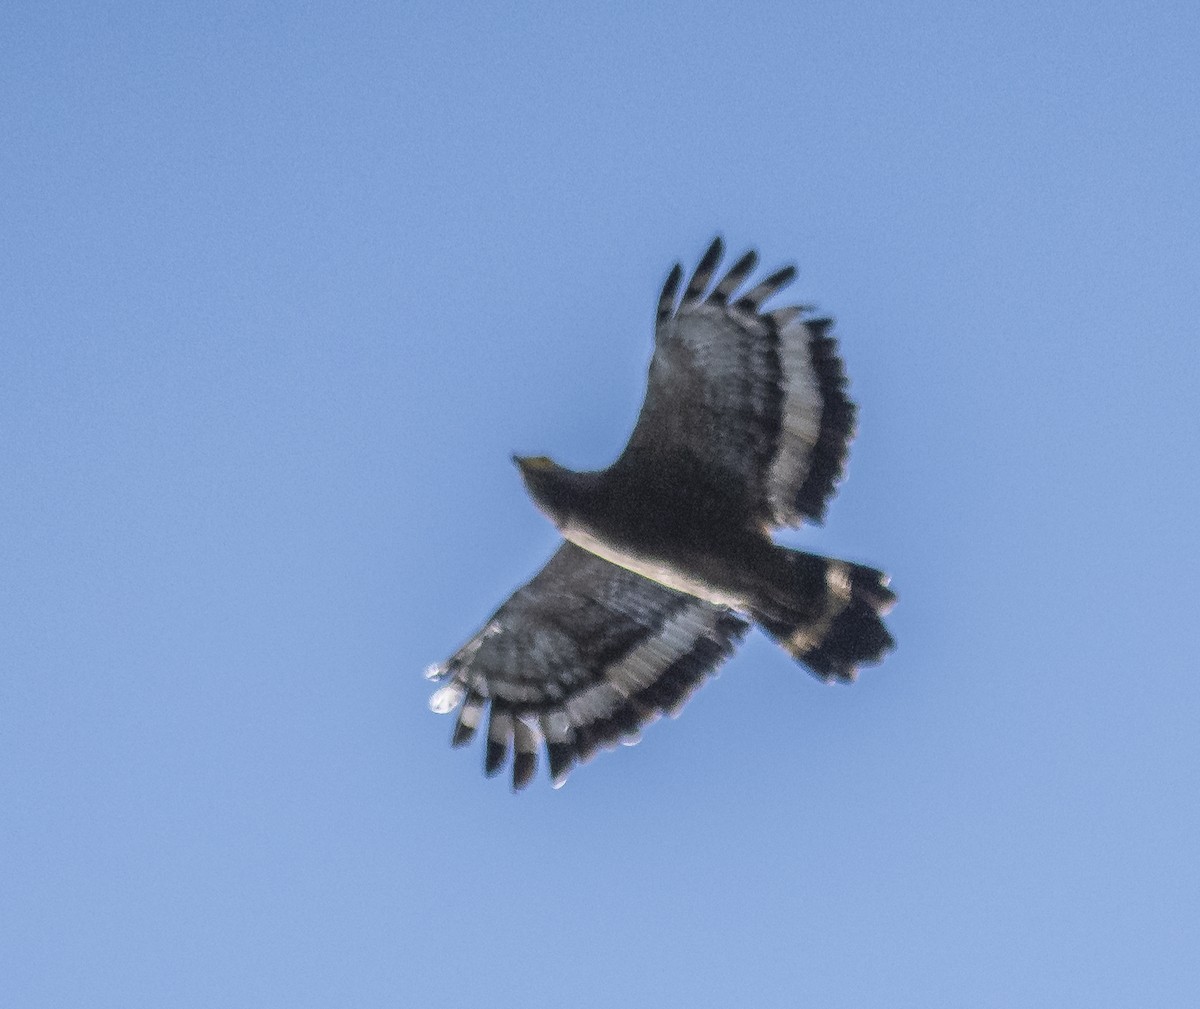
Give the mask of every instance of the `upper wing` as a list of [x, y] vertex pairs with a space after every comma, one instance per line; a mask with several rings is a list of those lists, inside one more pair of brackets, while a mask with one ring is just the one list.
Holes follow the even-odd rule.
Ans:
[[799, 525], [805, 517], [820, 522], [842, 474], [854, 431], [855, 407], [846, 394], [847, 379], [833, 339], [826, 334], [833, 322], [823, 318], [805, 318], [801, 306], [760, 312], [762, 303], [793, 281], [795, 267], [780, 269], [738, 298], [734, 295], [757, 265], [757, 254], [748, 251], [705, 296], [724, 249], [719, 237], [708, 248], [676, 305], [682, 270], [677, 263], [666, 281], [658, 306], [655, 345], [644, 404], [622, 459], [645, 460], [685, 452], [741, 492], [752, 522], [765, 528]]
[[490, 700], [485, 770], [490, 775], [498, 772], [514, 744], [513, 788], [524, 788], [535, 772], [539, 740], [545, 739], [552, 780], [560, 785], [575, 762], [588, 760], [600, 746], [637, 740], [641, 728], [664, 713], [676, 714], [697, 686], [731, 653], [749, 624], [730, 610], [675, 591], [608, 562], [566, 542], [539, 573], [513, 594], [493, 615], [483, 629], [446, 662], [427, 671], [430, 678], [449, 681], [430, 698], [434, 711], [449, 712], [462, 703], [452, 741], [456, 747], [470, 741]]

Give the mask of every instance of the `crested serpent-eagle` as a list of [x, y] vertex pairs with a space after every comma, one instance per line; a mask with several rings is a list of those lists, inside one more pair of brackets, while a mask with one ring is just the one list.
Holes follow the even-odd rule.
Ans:
[[671, 269], [658, 302], [654, 349], [644, 403], [626, 449], [608, 469], [575, 473], [544, 457], [514, 457], [529, 494], [566, 540], [537, 575], [513, 594], [451, 659], [426, 671], [430, 679], [444, 682], [429, 702], [438, 713], [460, 709], [451, 742], [467, 744], [487, 714], [485, 771], [497, 774], [511, 753], [514, 790], [529, 784], [543, 743], [552, 781], [561, 785], [574, 765], [619, 742], [635, 742], [644, 726], [664, 713], [675, 715], [697, 687], [731, 654], [753, 621], [820, 679], [852, 681], [859, 665], [878, 662], [894, 644], [881, 619], [897, 598], [877, 569], [775, 545], [772, 530], [821, 520], [844, 470], [856, 414], [829, 321], [799, 306], [763, 311], [762, 305], [794, 279], [794, 267], [780, 269], [739, 295], [758, 262], [748, 251], [713, 285], [724, 247], [718, 237], [708, 248], [680, 295], [681, 265]]

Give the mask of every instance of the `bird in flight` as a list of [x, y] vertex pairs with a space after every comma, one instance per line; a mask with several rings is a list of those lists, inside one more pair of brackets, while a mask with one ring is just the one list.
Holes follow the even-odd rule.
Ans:
[[576, 473], [544, 457], [514, 457], [530, 497], [565, 539], [543, 569], [514, 593], [452, 657], [425, 672], [441, 685], [429, 703], [439, 713], [458, 711], [451, 744], [466, 745], [487, 717], [485, 772], [494, 776], [512, 756], [512, 786], [519, 791], [531, 781], [543, 746], [552, 783], [560, 786], [575, 765], [620, 742], [631, 743], [662, 714], [675, 715], [701, 683], [732, 653], [753, 622], [823, 681], [852, 681], [860, 665], [878, 662], [895, 644], [881, 619], [896, 601], [885, 574], [873, 568], [776, 545], [772, 530], [821, 522], [844, 471], [856, 413], [829, 320], [796, 306], [763, 311], [763, 304], [794, 280], [795, 267], [779, 269], [740, 294], [759, 261], [751, 250], [718, 276], [724, 243], [716, 238], [680, 292], [684, 270], [676, 263], [666, 279], [657, 307], [654, 348], [643, 407], [624, 452], [606, 469]]

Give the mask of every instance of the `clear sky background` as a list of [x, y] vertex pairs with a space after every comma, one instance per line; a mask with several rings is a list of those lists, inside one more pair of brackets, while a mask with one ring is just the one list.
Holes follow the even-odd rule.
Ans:
[[[400, 4], [16, 4], [0, 14], [0, 1002], [9, 1007], [662, 1007], [1191, 1007], [1200, 995], [1200, 668], [1200, 476], [1200, 9], [1194, 3]], [[714, 234], [802, 270], [794, 294], [835, 315], [862, 420], [849, 472], [826, 525], [788, 541], [888, 568], [902, 599], [891, 619], [900, 650], [850, 688], [821, 686], [757, 633], [676, 720], [655, 724], [638, 747], [600, 755], [556, 793], [543, 776], [520, 797], [481, 775], [481, 749], [450, 750], [451, 720], [430, 713], [422, 668], [449, 655], [553, 551], [556, 534], [525, 498], [509, 452], [548, 453], [575, 467], [603, 466], [619, 452], [640, 405], [657, 289], [675, 258], [693, 263]]]

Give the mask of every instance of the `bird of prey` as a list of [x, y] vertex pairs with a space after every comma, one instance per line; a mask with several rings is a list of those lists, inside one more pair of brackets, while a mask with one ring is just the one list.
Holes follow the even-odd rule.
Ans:
[[844, 468], [857, 414], [828, 320], [797, 306], [764, 311], [763, 304], [792, 281], [796, 269], [786, 266], [739, 294], [757, 265], [757, 253], [748, 251], [714, 282], [724, 245], [716, 238], [679, 294], [684, 271], [677, 263], [669, 273], [657, 306], [655, 344], [643, 406], [625, 450], [608, 469], [576, 473], [544, 457], [515, 457], [528, 493], [565, 539], [543, 569], [510, 597], [450, 659], [425, 671], [442, 685], [429, 701], [436, 712], [459, 710], [451, 744], [467, 744], [487, 714], [485, 772], [496, 775], [512, 753], [512, 786], [519, 791], [532, 780], [543, 743], [554, 785], [601, 748], [637, 741], [644, 726], [666, 713], [674, 716], [698, 686], [729, 656], [754, 622], [819, 679], [852, 681], [860, 665], [877, 662], [895, 645], [881, 619], [897, 598], [879, 569], [782, 547], [770, 538], [774, 529], [821, 522]]

